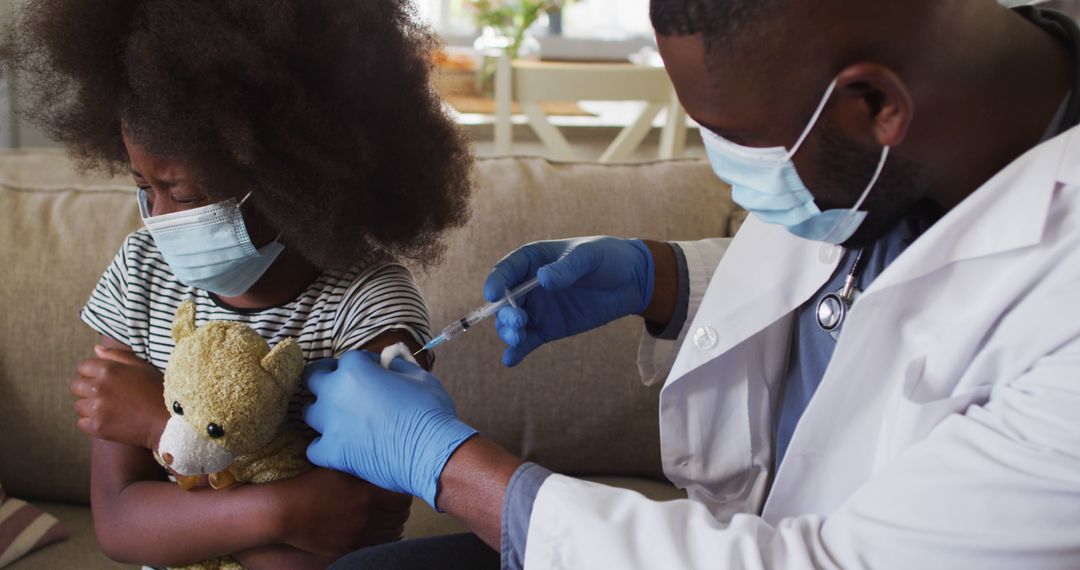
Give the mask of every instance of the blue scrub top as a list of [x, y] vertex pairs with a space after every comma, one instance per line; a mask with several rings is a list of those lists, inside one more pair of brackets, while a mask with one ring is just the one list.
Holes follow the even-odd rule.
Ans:
[[[841, 290], [859, 251], [848, 250], [831, 279], [809, 300], [797, 310], [797, 324], [793, 333], [787, 372], [776, 432], [776, 467], [780, 465], [798, 422], [820, 383], [833, 354], [837, 342], [830, 333], [820, 328], [817, 318], [817, 306], [823, 296]], [[865, 252], [856, 276], [856, 288], [861, 291], [866, 290], [874, 279], [913, 242], [930, 225], [913, 217], [902, 220], [891, 232], [868, 247]]]

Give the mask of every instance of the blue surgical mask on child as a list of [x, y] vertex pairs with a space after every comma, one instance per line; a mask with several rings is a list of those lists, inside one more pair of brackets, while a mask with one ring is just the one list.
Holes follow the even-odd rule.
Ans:
[[884, 146], [878, 166], [867, 187], [852, 208], [821, 211], [815, 203], [812, 195], [801, 180], [792, 160], [818, 121], [838, 83], [834, 79], [795, 145], [789, 151], [783, 147], [756, 148], [737, 145], [706, 129], [701, 129], [706, 152], [716, 175], [731, 185], [733, 200], [765, 222], [783, 225], [790, 233], [806, 239], [838, 245], [848, 240], [865, 220], [867, 212], [858, 210], [877, 182], [888, 158], [890, 147]]
[[173, 273], [182, 283], [226, 297], [242, 295], [260, 278], [285, 248], [276, 241], [258, 249], [251, 242], [239, 207], [250, 197], [250, 193], [239, 202], [231, 199], [194, 209], [157, 216], [150, 216], [146, 190], [140, 189], [138, 195], [140, 210], [143, 221]]

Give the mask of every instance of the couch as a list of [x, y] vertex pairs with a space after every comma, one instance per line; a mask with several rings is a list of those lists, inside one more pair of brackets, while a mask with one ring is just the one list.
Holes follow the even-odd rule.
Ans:
[[[109, 568], [121, 566], [106, 559], [96, 545], [88, 502], [89, 444], [77, 428], [67, 386], [77, 361], [90, 355], [96, 335], [77, 318], [79, 309], [126, 234], [140, 224], [131, 180], [78, 172], [60, 150], [15, 150], [0, 152], [0, 480], [10, 495], [28, 500], [64, 521], [72, 536], [15, 562], [14, 569]], [[505, 370], [499, 364], [500, 345], [491, 327], [483, 327], [439, 351], [435, 372], [444, 380], [463, 418], [508, 449], [558, 471], [632, 488], [659, 500], [682, 496], [662, 476], [659, 457], [658, 387], [643, 387], [636, 369], [636, 347], [642, 330], [637, 319], [626, 319], [607, 328], [542, 348], [517, 369]], [[529, 158], [478, 159], [471, 223], [450, 235], [444, 262], [435, 268], [415, 270], [437, 326], [441, 326], [481, 301], [480, 286], [491, 265], [516, 246], [533, 240], [600, 234], [686, 240], [731, 234], [744, 214], [731, 204], [729, 194], [703, 161], [687, 160], [627, 165], [562, 164]], [[461, 526], [416, 500], [405, 532], [411, 538], [457, 531]]]

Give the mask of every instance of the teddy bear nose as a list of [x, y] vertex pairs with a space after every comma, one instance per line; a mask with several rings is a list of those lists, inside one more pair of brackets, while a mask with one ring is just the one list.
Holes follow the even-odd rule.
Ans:
[[166, 465], [172, 465], [174, 458], [171, 454], [166, 452], [162, 455], [162, 459]]

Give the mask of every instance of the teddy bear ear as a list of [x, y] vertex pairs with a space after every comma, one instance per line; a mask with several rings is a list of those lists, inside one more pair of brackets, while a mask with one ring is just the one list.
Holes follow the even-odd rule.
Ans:
[[190, 300], [185, 300], [178, 308], [173, 323], [171, 332], [173, 340], [178, 343], [185, 338], [194, 335], [196, 330], [195, 313], [195, 304]]
[[299, 386], [304, 368], [304, 358], [302, 350], [294, 338], [286, 338], [275, 346], [261, 361], [261, 367], [277, 380], [281, 387], [290, 394]]

